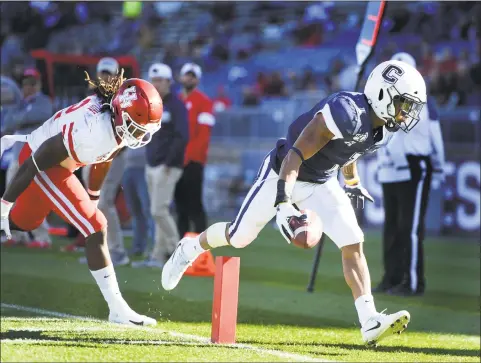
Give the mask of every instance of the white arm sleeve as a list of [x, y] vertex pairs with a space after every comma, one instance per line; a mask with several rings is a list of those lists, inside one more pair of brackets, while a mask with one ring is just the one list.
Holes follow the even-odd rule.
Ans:
[[330, 111], [330, 107], [327, 103], [321, 110], [316, 113], [316, 115], [320, 113], [322, 113], [323, 117], [328, 128], [334, 135], [333, 140], [338, 139], [342, 139], [343, 137], [342, 133], [341, 132], [335, 122], [332, 116], [331, 109]]

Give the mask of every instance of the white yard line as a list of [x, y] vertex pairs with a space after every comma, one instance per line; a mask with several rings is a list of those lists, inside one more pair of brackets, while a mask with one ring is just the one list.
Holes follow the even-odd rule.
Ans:
[[[199, 346], [199, 343], [194, 342], [176, 341], [149, 340], [116, 340], [102, 339], [101, 342], [103, 344], [113, 344], [136, 345], [170, 345], [195, 346]], [[61, 343], [63, 342], [58, 340], [52, 339], [2, 339], [0, 343], [17, 344], [35, 344], [39, 345], [44, 344]]]
[[[241, 349], [249, 350], [263, 354], [267, 354], [294, 361], [311, 362], [334, 362], [332, 361], [320, 358], [315, 358], [303, 355], [276, 350], [262, 348], [251, 345], [243, 344], [234, 344], [233, 347]], [[1, 308], [8, 308], [40, 315], [56, 317], [66, 319], [71, 319], [87, 321], [101, 323], [111, 325], [106, 321], [89, 317], [72, 315], [59, 312], [12, 304], [1, 303]], [[126, 328], [133, 329], [138, 329], [150, 331], [158, 333], [165, 332], [170, 334], [171, 336], [183, 339], [196, 341], [205, 344], [212, 344], [209, 339], [204, 337], [172, 331], [163, 331], [158, 329], [146, 327], [126, 326]], [[173, 342], [168, 342], [158, 341], [158, 343], [154, 341], [145, 341], [149, 344], [167, 344]], [[1, 341], [6, 342], [23, 341], [21, 340], [15, 340], [5, 339]], [[137, 342], [133, 344], [146, 344]], [[38, 340], [42, 342], [43, 340]]]

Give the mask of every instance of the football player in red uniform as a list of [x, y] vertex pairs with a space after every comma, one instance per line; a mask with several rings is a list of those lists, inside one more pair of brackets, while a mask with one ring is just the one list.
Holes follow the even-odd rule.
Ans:
[[[76, 227], [86, 238], [86, 255], [89, 268], [110, 308], [109, 320], [116, 323], [134, 325], [154, 325], [156, 321], [132, 310], [121, 295], [107, 245], [106, 219], [97, 206], [100, 188], [113, 158], [124, 147], [137, 148], [146, 145], [160, 126], [163, 109], [161, 97], [151, 83], [140, 79], [124, 79], [122, 71], [107, 81], [100, 79], [93, 81], [87, 76], [87, 81], [94, 86], [95, 94], [70, 107], [59, 111], [28, 136], [8, 135], [1, 138], [1, 153], [15, 142], [20, 141], [25, 143], [19, 157], [20, 168], [7, 188], [1, 200], [1, 229], [9, 236], [11, 230], [29, 231], [39, 226], [51, 211]], [[87, 191], [73, 172], [80, 167], [92, 164]]]

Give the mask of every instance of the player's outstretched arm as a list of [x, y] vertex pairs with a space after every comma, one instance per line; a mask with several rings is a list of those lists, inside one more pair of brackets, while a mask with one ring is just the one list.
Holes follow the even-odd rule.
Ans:
[[334, 136], [327, 126], [322, 113], [318, 113], [308, 124], [295, 142], [293, 147], [285, 157], [280, 169], [279, 176], [278, 194], [276, 201], [276, 205], [281, 202], [290, 200], [291, 193], [298, 176], [299, 169], [303, 161], [309, 159], [325, 146]]
[[17, 199], [25, 190], [39, 172], [60, 164], [63, 161], [69, 157], [69, 155], [64, 143], [62, 134], [61, 133], [45, 141], [38, 149], [35, 154], [29, 157], [21, 166], [7, 187], [2, 199], [11, 203], [15, 202]]

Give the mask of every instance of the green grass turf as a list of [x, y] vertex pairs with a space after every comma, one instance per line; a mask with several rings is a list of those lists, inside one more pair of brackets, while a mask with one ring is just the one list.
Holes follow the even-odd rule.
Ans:
[[[480, 361], [480, 244], [444, 239], [427, 239], [425, 248], [426, 258], [427, 292], [423, 297], [404, 298], [375, 294], [377, 310], [387, 308], [389, 313], [402, 309], [410, 311], [412, 320], [407, 331], [401, 335], [387, 339], [376, 349], [367, 349], [362, 345], [356, 313], [350, 292], [343, 279], [339, 251], [330, 241], [326, 242], [315, 292], [311, 294], [305, 292], [314, 252], [302, 250], [286, 244], [272, 228], [266, 228], [256, 242], [241, 251], [222, 247], [214, 252], [218, 255], [236, 255], [241, 257], [241, 275], [238, 318], [237, 342], [260, 348], [291, 353], [313, 358], [340, 361]], [[158, 327], [148, 330], [134, 330], [103, 323], [53, 319], [38, 319], [35, 314], [3, 308], [1, 324], [1, 361], [250, 361], [301, 360], [299, 356], [281, 356], [275, 353], [213, 345], [168, 333], [172, 331], [209, 338], [210, 328], [213, 278], [184, 277], [177, 288], [168, 294], [160, 285], [160, 270], [120, 267], [116, 269], [121, 290], [133, 309], [159, 319]], [[33, 251], [18, 247], [1, 249], [1, 302], [33, 307], [70, 314], [106, 319], [108, 310], [86, 266], [77, 263], [78, 254], [65, 254], [57, 251], [66, 241], [56, 240], [54, 248], [48, 251]], [[373, 282], [378, 282], [381, 271], [381, 251], [379, 233], [367, 233], [365, 247]]]

